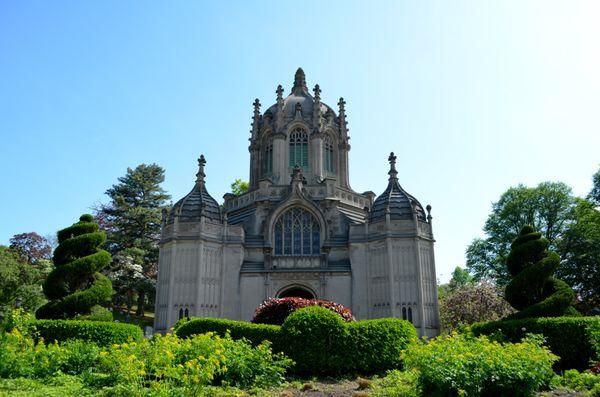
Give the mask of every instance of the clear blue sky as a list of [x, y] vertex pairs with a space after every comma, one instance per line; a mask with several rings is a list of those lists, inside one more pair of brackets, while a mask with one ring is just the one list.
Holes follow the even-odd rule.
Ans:
[[154, 161], [166, 169], [165, 187], [177, 201], [194, 185], [197, 155], [206, 154], [208, 188], [220, 200], [234, 178], [248, 178], [248, 139], [254, 97], [267, 106], [275, 101], [275, 87], [281, 83], [288, 93], [297, 67], [303, 66], [309, 86], [320, 83], [323, 100], [334, 107], [340, 95], [346, 99], [352, 149], [350, 153], [350, 180], [354, 190], [382, 192], [387, 185], [387, 155], [392, 149], [398, 156], [399, 177], [403, 187], [433, 209], [438, 277], [445, 282], [454, 266], [464, 263], [464, 249], [480, 232], [492, 204], [504, 190], [519, 183], [533, 185], [545, 180], [564, 181], [579, 195], [589, 192], [592, 176], [600, 164], [600, 2], [454, 1], [450, 2], [248, 1], [233, 2], [1, 1], [0, 6], [0, 167], [2, 174], [0, 201], [0, 244], [6, 244], [13, 234], [32, 231], [45, 235], [69, 225], [98, 201], [107, 201], [103, 193], [130, 167]]

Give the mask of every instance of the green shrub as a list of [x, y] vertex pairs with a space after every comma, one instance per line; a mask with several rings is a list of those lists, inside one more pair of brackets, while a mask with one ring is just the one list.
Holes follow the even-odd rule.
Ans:
[[541, 339], [531, 339], [515, 344], [503, 344], [488, 340], [485, 336], [479, 337], [453, 334], [436, 338], [426, 343], [417, 345], [406, 351], [404, 357], [406, 368], [419, 370], [419, 383], [425, 396], [454, 396], [458, 395], [475, 396], [530, 396], [536, 391], [549, 385], [554, 375], [552, 364], [558, 358], [541, 345]]
[[349, 331], [341, 316], [325, 308], [317, 306], [311, 306], [296, 311], [287, 317], [281, 328], [281, 346], [285, 354], [296, 362], [295, 370], [299, 373], [313, 373], [328, 374], [344, 372], [349, 363], [343, 362], [347, 357], [345, 342], [349, 339]]
[[376, 397], [418, 397], [422, 395], [419, 390], [418, 385], [418, 371], [414, 370], [408, 371], [391, 370], [384, 377], [374, 379], [374, 385], [369, 395]]
[[345, 350], [346, 356], [342, 362], [348, 365], [347, 369], [361, 373], [375, 373], [402, 367], [402, 351], [406, 349], [417, 340], [417, 334], [413, 325], [406, 321], [390, 318], [382, 319], [366, 320], [346, 324], [349, 334]]
[[232, 339], [238, 339], [245, 338], [254, 345], [258, 345], [267, 339], [276, 345], [278, 340], [280, 327], [275, 325], [257, 324], [241, 321], [213, 318], [193, 318], [188, 321], [180, 321], [177, 323], [174, 331], [177, 336], [184, 338], [203, 333], [212, 332], [224, 337], [228, 331]]
[[589, 372], [582, 372], [572, 369], [564, 372], [563, 376], [556, 376], [553, 380], [553, 387], [561, 387], [581, 392], [592, 391], [596, 387], [600, 388], [600, 376]]
[[119, 323], [92, 321], [68, 320], [37, 320], [32, 323], [36, 336], [43, 339], [47, 342], [52, 342], [56, 341], [60, 342], [75, 339], [90, 341], [102, 346], [119, 343], [123, 343], [130, 340], [140, 340], [143, 336], [141, 329], [134, 325]]
[[509, 342], [518, 342], [529, 333], [540, 334], [545, 338], [545, 343], [554, 354], [558, 355], [560, 359], [555, 365], [555, 369], [573, 369], [584, 370], [590, 367], [593, 362], [600, 361], [600, 317], [556, 317], [552, 318], [542, 318], [515, 320], [509, 320], [472, 324], [471, 329], [475, 335], [489, 335], [500, 332]]

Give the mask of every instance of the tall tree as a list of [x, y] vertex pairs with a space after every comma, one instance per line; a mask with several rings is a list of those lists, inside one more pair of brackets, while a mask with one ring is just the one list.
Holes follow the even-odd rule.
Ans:
[[41, 288], [42, 279], [41, 272], [30, 264], [22, 260], [22, 258], [19, 253], [5, 246], [0, 246], [0, 311], [4, 311], [8, 308], [14, 307], [17, 300], [20, 300], [22, 308], [27, 311], [33, 311], [46, 301]]
[[[108, 236], [108, 250], [117, 257], [122, 251], [135, 248], [142, 253], [140, 263], [142, 267], [143, 279], [137, 281], [136, 288], [138, 299], [138, 315], [144, 315], [144, 304], [147, 295], [154, 292], [158, 261], [158, 245], [160, 238], [162, 209], [165, 208], [170, 197], [161, 186], [164, 181], [164, 170], [156, 164], [141, 164], [134, 169], [128, 168], [125, 176], [118, 178], [118, 182], [106, 191], [110, 199], [109, 203], [98, 208], [97, 213], [102, 225]], [[110, 271], [119, 272], [119, 266], [125, 266], [126, 261], [116, 261]]]
[[597, 206], [600, 206], [600, 168], [593, 176], [592, 178], [593, 182], [593, 186], [591, 191], [588, 196], [588, 199]]
[[50, 260], [52, 253], [52, 249], [47, 239], [34, 232], [27, 233], [15, 234], [10, 240], [10, 248], [19, 254], [22, 260], [30, 264], [35, 264], [42, 260]]
[[551, 248], [555, 248], [558, 240], [566, 231], [572, 215], [572, 211], [575, 201], [569, 186], [559, 182], [544, 182], [533, 188], [520, 185], [508, 189], [492, 207], [492, 212], [489, 216], [483, 229], [487, 237], [475, 239], [466, 250], [467, 262], [467, 267], [477, 280], [488, 279], [500, 285], [506, 285], [510, 279], [505, 263], [510, 247], [511, 242], [517, 237], [522, 227], [526, 225], [531, 225], [536, 229], [541, 231], [543, 235], [549, 242]]

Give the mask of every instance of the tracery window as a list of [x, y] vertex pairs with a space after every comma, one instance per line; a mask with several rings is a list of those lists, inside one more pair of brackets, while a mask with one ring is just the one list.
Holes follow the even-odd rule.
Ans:
[[326, 136], [323, 146], [324, 154], [323, 158], [324, 160], [324, 168], [325, 172], [330, 173], [334, 173], [334, 147], [332, 139], [330, 136]]
[[297, 165], [304, 170], [307, 170], [308, 166], [308, 136], [306, 132], [301, 128], [297, 128], [290, 134], [289, 145], [289, 166], [294, 167]]
[[318, 255], [320, 252], [320, 227], [318, 221], [315, 216], [305, 209], [299, 207], [295, 207], [284, 212], [275, 223], [274, 231], [275, 251], [275, 255], [286, 255], [301, 256]]
[[273, 171], [273, 144], [272, 139], [268, 139], [265, 143], [265, 145], [263, 149], [263, 160], [262, 165], [264, 175], [265, 174], [271, 174]]

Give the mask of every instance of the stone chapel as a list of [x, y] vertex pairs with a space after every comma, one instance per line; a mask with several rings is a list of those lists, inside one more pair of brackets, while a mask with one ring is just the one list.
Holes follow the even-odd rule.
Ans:
[[395, 153], [390, 154], [387, 187], [378, 197], [371, 191], [360, 193], [350, 187], [348, 157], [350, 148], [344, 100], [340, 97], [337, 112], [322, 101], [319, 84], [309, 93], [303, 69], [297, 69], [290, 95], [284, 97], [281, 84], [276, 89], [276, 103], [261, 114], [259, 100], [255, 99], [249, 148], [250, 154], [249, 190], [241, 195], [226, 194], [221, 208], [207, 190], [204, 155], [199, 157], [195, 185], [189, 193], [163, 214], [156, 298], [155, 330], [164, 333], [180, 318], [198, 316], [250, 320], [257, 306], [267, 298], [296, 296], [332, 300], [350, 308], [357, 319], [396, 317], [411, 321], [421, 335], [434, 336], [439, 333], [439, 321], [431, 209], [429, 205], [425, 208], [399, 184]]

